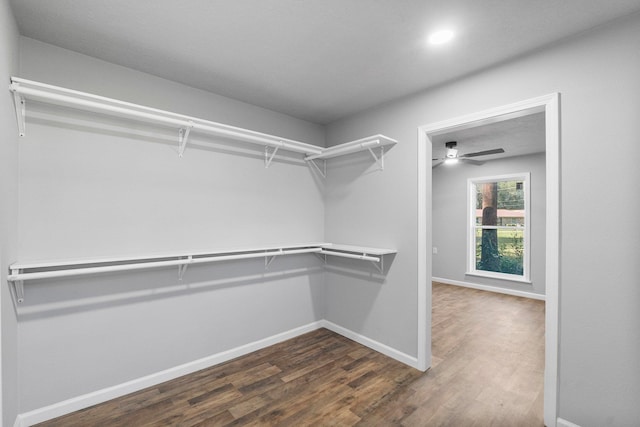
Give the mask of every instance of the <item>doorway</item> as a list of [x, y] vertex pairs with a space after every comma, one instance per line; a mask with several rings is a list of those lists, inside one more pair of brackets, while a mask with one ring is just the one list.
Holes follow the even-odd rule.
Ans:
[[439, 135], [543, 112], [545, 113], [546, 182], [546, 203], [545, 282], [546, 286], [545, 335], [544, 412], [544, 421], [547, 426], [555, 426], [557, 418], [557, 401], [558, 323], [559, 267], [559, 233], [560, 229], [559, 204], [560, 138], [559, 93], [552, 94], [419, 127], [418, 132], [418, 235], [418, 369], [427, 370], [431, 364], [431, 332], [428, 327], [431, 313], [431, 280], [433, 269], [431, 256], [432, 240], [432, 190], [431, 160], [433, 156], [432, 142]]

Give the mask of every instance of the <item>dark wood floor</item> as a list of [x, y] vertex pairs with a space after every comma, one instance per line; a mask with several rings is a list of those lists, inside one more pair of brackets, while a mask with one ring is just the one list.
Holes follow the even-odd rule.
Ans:
[[544, 350], [544, 302], [434, 283], [433, 290], [433, 366], [426, 374], [417, 371], [325, 329], [318, 330], [220, 365], [40, 424], [44, 426], [186, 426], [267, 425], [309, 426], [313, 425], [376, 426], [398, 425], [415, 426], [542, 426]]

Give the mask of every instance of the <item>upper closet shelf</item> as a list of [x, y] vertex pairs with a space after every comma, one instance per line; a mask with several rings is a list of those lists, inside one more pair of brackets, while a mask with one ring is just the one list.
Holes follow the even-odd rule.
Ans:
[[[26, 99], [62, 106], [175, 128], [179, 131], [177, 137], [179, 154], [182, 158], [191, 132], [220, 136], [265, 146], [265, 167], [269, 167], [276, 153], [280, 149], [304, 154], [308, 162], [315, 159], [327, 158], [359, 151], [368, 150], [373, 154], [372, 148], [396, 143], [396, 141], [381, 135], [377, 135], [324, 149], [317, 146], [294, 140], [184, 115], [170, 112], [96, 95], [15, 77], [12, 77], [10, 87], [14, 97], [19, 134], [25, 136]], [[271, 147], [272, 151], [267, 150]]]
[[349, 142], [323, 149], [322, 152], [305, 157], [305, 160], [326, 159], [348, 154], [360, 151], [369, 150], [376, 148], [397, 144], [396, 140], [387, 137], [379, 134]]
[[25, 99], [29, 99], [113, 116], [173, 127], [179, 129], [179, 140], [180, 156], [184, 151], [190, 131], [226, 137], [252, 143], [284, 149], [309, 155], [322, 153], [322, 149], [313, 145], [289, 139], [210, 121], [130, 103], [96, 95], [14, 77], [12, 77], [10, 89], [14, 94], [20, 136], [25, 136]]
[[[396, 144], [396, 140], [387, 137], [379, 134], [323, 149], [321, 153], [310, 155], [304, 159], [316, 168], [315, 169], [326, 179], [326, 159], [367, 150], [371, 155], [378, 166], [378, 170], [384, 170], [384, 154], [385, 146], [390, 146]], [[322, 170], [315, 162], [315, 160], [323, 160]], [[380, 147], [380, 150], [378, 154], [373, 150]]]

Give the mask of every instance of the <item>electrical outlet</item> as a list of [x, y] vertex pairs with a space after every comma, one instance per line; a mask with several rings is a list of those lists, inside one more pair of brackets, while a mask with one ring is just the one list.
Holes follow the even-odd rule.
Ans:
[[433, 247], [433, 254], [437, 254], [438, 253], [438, 249], [437, 247]]

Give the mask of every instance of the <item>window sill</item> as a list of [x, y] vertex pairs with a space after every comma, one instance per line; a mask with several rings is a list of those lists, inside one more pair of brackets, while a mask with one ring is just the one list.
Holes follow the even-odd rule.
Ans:
[[532, 284], [532, 281], [525, 277], [521, 277], [513, 275], [499, 274], [494, 274], [474, 271], [472, 272], [466, 272], [465, 275], [470, 276], [482, 277], [485, 278], [502, 280], [506, 281], [522, 283], [527, 284]]

